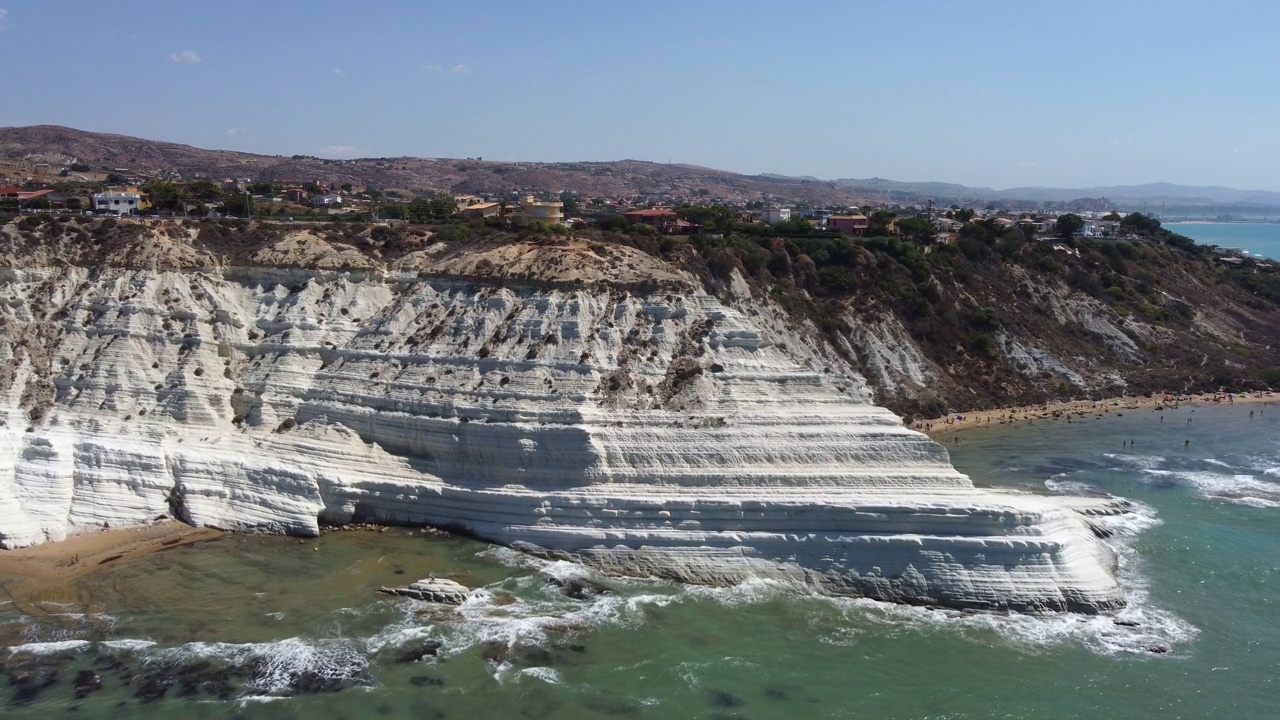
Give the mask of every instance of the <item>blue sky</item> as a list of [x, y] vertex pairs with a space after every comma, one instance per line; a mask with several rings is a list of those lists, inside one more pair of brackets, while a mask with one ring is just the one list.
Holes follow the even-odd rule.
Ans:
[[518, 160], [670, 160], [752, 173], [932, 180], [1001, 187], [1028, 185], [1083, 186], [1163, 181], [1280, 190], [1280, 82], [1280, 2], [903, 0], [899, 2], [611, 2], [419, 1], [307, 2], [103, 3], [0, 0], [0, 65], [13, 71], [0, 83], [0, 125], [55, 124], [242, 151], [336, 157], [413, 155]]

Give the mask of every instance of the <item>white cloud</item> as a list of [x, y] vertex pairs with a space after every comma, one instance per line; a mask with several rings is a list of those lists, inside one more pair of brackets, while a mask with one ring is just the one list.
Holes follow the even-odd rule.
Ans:
[[457, 64], [447, 67], [440, 64], [431, 64], [424, 67], [427, 72], [438, 75], [451, 74], [469, 74], [473, 71], [467, 64]]
[[191, 50], [184, 50], [177, 53], [172, 53], [166, 57], [168, 62], [180, 64], [200, 64], [203, 60], [198, 54]]
[[247, 134], [247, 130], [243, 128], [231, 128], [226, 131], [227, 136], [241, 136]]
[[345, 77], [345, 72], [339, 68], [334, 68], [330, 71], [332, 75], [337, 78], [341, 78]]
[[12, 26], [8, 21], [8, 10], [4, 8], [0, 8], [0, 32], [8, 29]]
[[317, 154], [322, 157], [346, 158], [353, 157], [358, 152], [358, 148], [353, 146], [339, 145], [331, 145], [320, 148]]

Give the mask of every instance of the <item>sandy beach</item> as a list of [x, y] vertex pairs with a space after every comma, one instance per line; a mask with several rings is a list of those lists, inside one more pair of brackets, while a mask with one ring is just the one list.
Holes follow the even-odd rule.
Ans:
[[1150, 397], [1127, 396], [1096, 400], [1081, 400], [973, 411], [914, 422], [911, 427], [939, 440], [971, 428], [1019, 424], [1033, 424], [1037, 421], [1048, 421], [1140, 410], [1154, 411], [1188, 405], [1267, 403], [1280, 402], [1280, 397], [1270, 392], [1232, 394], [1214, 393], [1188, 395], [1157, 393]]
[[0, 550], [0, 598], [21, 604], [37, 600], [60, 600], [73, 598], [77, 592], [75, 581], [115, 563], [220, 536], [222, 531], [205, 528], [196, 528], [181, 522], [171, 520], [133, 527], [93, 531], [72, 536], [63, 541], [12, 550]]

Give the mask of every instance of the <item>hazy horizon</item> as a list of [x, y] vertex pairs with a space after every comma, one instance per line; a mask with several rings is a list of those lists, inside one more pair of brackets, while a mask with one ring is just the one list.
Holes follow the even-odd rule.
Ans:
[[548, 162], [634, 159], [695, 165], [743, 173], [950, 183], [999, 189], [1018, 187], [1083, 188], [1156, 183], [1278, 190], [1280, 150], [1268, 137], [1280, 100], [1263, 91], [1280, 54], [1270, 37], [1280, 18], [1280, 8], [1230, 1], [1213, 6], [1177, 0], [1152, 13], [1143, 3], [1086, 1], [1055, 9], [991, 0], [960, 5], [933, 0], [898, 8], [868, 3], [739, 3], [729, 6], [659, 2], [623, 9], [576, 2], [534, 8], [504, 0], [480, 8], [392, 1], [363, 4], [357, 16], [338, 3], [256, 5], [240, 0], [204, 8], [139, 1], [120, 24], [64, 6], [0, 0], [0, 58], [22, 71], [0, 86], [0, 126], [54, 124], [219, 149], [340, 158], [410, 156]]

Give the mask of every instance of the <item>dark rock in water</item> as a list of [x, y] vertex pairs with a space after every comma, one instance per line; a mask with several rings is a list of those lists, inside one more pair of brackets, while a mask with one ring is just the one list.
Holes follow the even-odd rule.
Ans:
[[574, 577], [566, 580], [552, 577], [547, 580], [547, 584], [560, 588], [566, 596], [572, 599], [582, 600], [611, 593], [611, 589], [604, 585], [587, 579]]
[[344, 688], [347, 683], [344, 679], [324, 676], [312, 671], [301, 672], [290, 684], [289, 689], [291, 695], [306, 694], [316, 694], [336, 692]]
[[1154, 654], [1162, 654], [1170, 652], [1171, 648], [1167, 646], [1161, 645], [1154, 645], [1147, 648], [1147, 651]]
[[15, 688], [11, 701], [11, 705], [23, 705], [35, 701], [43, 691], [58, 683], [58, 672], [56, 667], [42, 662], [38, 658], [18, 665], [11, 665], [6, 668], [10, 685]]
[[173, 681], [173, 680], [166, 675], [160, 674], [152, 674], [143, 678], [140, 686], [135, 693], [135, 696], [147, 703], [157, 701], [164, 697]]
[[14, 692], [11, 698], [10, 705], [15, 706], [24, 705], [33, 702], [45, 688], [38, 685], [20, 685]]
[[583, 702], [588, 709], [607, 715], [630, 716], [639, 715], [643, 708], [640, 704], [632, 700], [603, 695], [597, 695], [586, 698]]
[[574, 643], [566, 645], [566, 648], [571, 651], [577, 653], [585, 653], [586, 649], [585, 645]]
[[510, 655], [510, 649], [507, 645], [497, 642], [489, 642], [484, 647], [482, 654], [483, 659], [490, 662], [501, 664], [507, 661]]
[[466, 601], [471, 594], [471, 590], [456, 582], [447, 579], [427, 578], [410, 584], [404, 587], [394, 588], [383, 587], [379, 590], [384, 593], [408, 597], [434, 603], [453, 605], [459, 605]]
[[545, 648], [537, 646], [520, 647], [512, 661], [515, 665], [525, 667], [545, 667], [555, 664], [555, 657], [552, 652]]
[[428, 640], [401, 651], [396, 657], [396, 662], [404, 664], [418, 662], [428, 657], [435, 657], [441, 647], [441, 643], [433, 640]]
[[765, 694], [769, 699], [779, 701], [786, 701], [791, 700], [790, 693], [786, 690], [779, 687], [772, 686], [765, 689]]
[[102, 680], [100, 675], [92, 670], [87, 669], [79, 672], [75, 677], [74, 681], [75, 697], [81, 699], [102, 688]]
[[742, 706], [743, 702], [741, 698], [729, 692], [714, 689], [710, 691], [711, 702], [716, 706], [725, 708]]
[[431, 676], [421, 675], [419, 676], [414, 676], [410, 678], [410, 683], [417, 687], [437, 687], [445, 685], [444, 680]]
[[1140, 622], [1129, 620], [1114, 619], [1113, 622], [1114, 625], [1125, 627], [1136, 627], [1140, 626]]
[[447, 716], [445, 712], [436, 708], [418, 704], [414, 709], [414, 717], [418, 720], [444, 720]]

